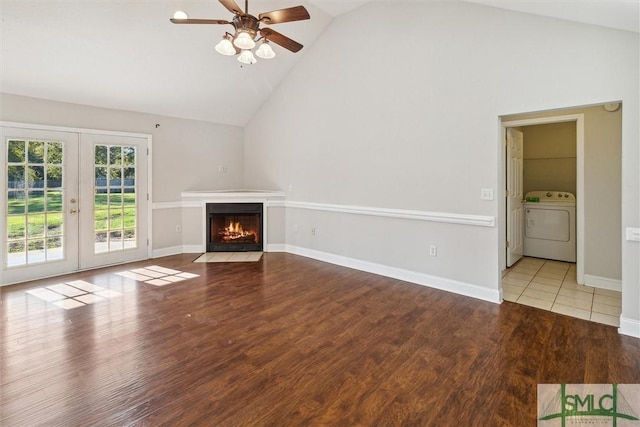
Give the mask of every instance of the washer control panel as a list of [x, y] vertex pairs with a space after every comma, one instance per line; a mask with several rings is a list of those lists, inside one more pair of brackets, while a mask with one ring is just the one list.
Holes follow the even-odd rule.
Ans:
[[562, 202], [569, 203], [575, 203], [576, 199], [574, 194], [568, 192], [558, 191], [531, 191], [526, 193], [525, 200], [530, 201], [536, 201], [542, 203]]

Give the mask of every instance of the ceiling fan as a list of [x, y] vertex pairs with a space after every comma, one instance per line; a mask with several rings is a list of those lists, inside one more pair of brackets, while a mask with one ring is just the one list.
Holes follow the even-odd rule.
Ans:
[[[170, 20], [173, 24], [205, 24], [232, 25], [235, 30], [234, 34], [225, 33], [222, 40], [215, 47], [216, 51], [222, 54], [231, 56], [239, 54], [238, 60], [244, 64], [253, 64], [257, 61], [251, 50], [256, 46], [256, 42], [263, 42], [256, 51], [256, 56], [265, 59], [273, 58], [275, 53], [268, 42], [272, 42], [294, 53], [302, 49], [303, 45], [267, 27], [261, 28], [261, 24], [269, 25], [310, 19], [310, 15], [304, 6], [299, 6], [262, 13], [256, 17], [248, 13], [248, 0], [245, 0], [245, 8], [244, 13], [234, 0], [219, 0], [224, 7], [234, 14], [232, 21], [212, 19], [190, 19], [184, 11], [177, 11]], [[258, 33], [261, 37], [257, 39]]]

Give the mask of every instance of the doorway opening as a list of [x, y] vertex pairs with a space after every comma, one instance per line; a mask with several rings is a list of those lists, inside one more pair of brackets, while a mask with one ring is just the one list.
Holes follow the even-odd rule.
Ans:
[[4, 172], [0, 176], [0, 187], [5, 189], [0, 207], [0, 242], [4, 250], [0, 251], [0, 285], [16, 283], [64, 274], [80, 270], [148, 258], [150, 254], [150, 168], [149, 151], [151, 139], [149, 135], [15, 123], [0, 122], [0, 163]]
[[[501, 140], [499, 181], [507, 190], [509, 181], [514, 179], [508, 172], [509, 162], [513, 161], [508, 155], [509, 147], [505, 143], [510, 129], [531, 129], [536, 127], [571, 126], [575, 134], [575, 181], [576, 264], [569, 264], [567, 272], [562, 278], [554, 276], [549, 272], [559, 267], [566, 268], [564, 261], [549, 261], [553, 256], [537, 255], [533, 258], [526, 257], [527, 253], [518, 254], [510, 260], [507, 244], [514, 230], [511, 218], [517, 216], [510, 211], [520, 208], [522, 221], [526, 218], [522, 209], [526, 198], [526, 192], [520, 179], [521, 190], [499, 199], [498, 233], [505, 240], [500, 242], [499, 251], [501, 294], [505, 300], [531, 305], [514, 299], [511, 287], [514, 280], [529, 281], [515, 284], [526, 288], [519, 296], [526, 297], [538, 292], [551, 292], [550, 285], [561, 286], [552, 303], [562, 305], [567, 302], [563, 294], [573, 290], [585, 292], [591, 291], [593, 306], [607, 311], [593, 311], [592, 316], [613, 316], [610, 323], [619, 322], [622, 265], [621, 260], [621, 207], [622, 181], [621, 177], [622, 157], [622, 120], [621, 103], [614, 102], [560, 110], [513, 114], [500, 117]], [[569, 201], [571, 190], [558, 188], [556, 192], [550, 191], [545, 192]], [[525, 257], [513, 268], [507, 268], [518, 260], [518, 256]], [[531, 302], [540, 302], [541, 298], [533, 298]], [[510, 207], [509, 195], [514, 198]], [[523, 273], [531, 277], [517, 277]], [[545, 262], [544, 266], [532, 265]], [[576, 304], [569, 311], [575, 311]], [[563, 274], [553, 271], [556, 276]], [[541, 218], [533, 216], [534, 221]]]
[[[506, 253], [501, 257], [501, 271], [514, 264], [524, 255], [525, 214], [524, 210], [525, 198], [525, 191], [534, 189], [525, 189], [524, 180], [524, 172], [525, 166], [524, 159], [522, 134], [518, 142], [518, 137], [511, 137], [511, 130], [521, 129], [530, 126], [571, 124], [575, 125], [575, 196], [576, 200], [575, 213], [576, 273], [578, 283], [584, 284], [584, 158], [584, 114], [562, 115], [502, 121], [502, 138], [506, 142], [504, 152], [504, 187], [506, 187], [504, 232]], [[535, 190], [559, 190], [549, 188]]]

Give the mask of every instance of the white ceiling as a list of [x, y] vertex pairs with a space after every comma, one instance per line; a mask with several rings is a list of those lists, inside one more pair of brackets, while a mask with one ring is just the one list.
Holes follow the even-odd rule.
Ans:
[[[172, 1], [24, 0], [0, 0], [1, 37], [0, 91], [10, 93], [68, 102], [238, 125], [243, 126], [334, 18], [372, 0], [251, 0], [248, 11], [253, 14], [302, 4], [309, 10], [312, 20], [275, 25], [274, 29], [302, 43], [306, 47], [296, 55], [275, 45], [276, 58], [241, 68], [235, 59], [217, 54], [213, 48], [222, 35], [231, 26], [170, 24], [169, 19], [175, 10], [186, 10], [192, 18], [231, 19], [231, 14], [217, 1]], [[546, 0], [526, 1], [468, 0], [481, 4], [638, 32], [639, 1], [550, 1]]]

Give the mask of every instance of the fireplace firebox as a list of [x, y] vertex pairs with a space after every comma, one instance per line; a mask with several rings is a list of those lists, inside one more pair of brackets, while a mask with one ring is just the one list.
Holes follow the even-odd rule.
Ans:
[[263, 203], [207, 203], [206, 207], [207, 223], [207, 237], [206, 248], [207, 252], [228, 252], [263, 251], [263, 228]]

